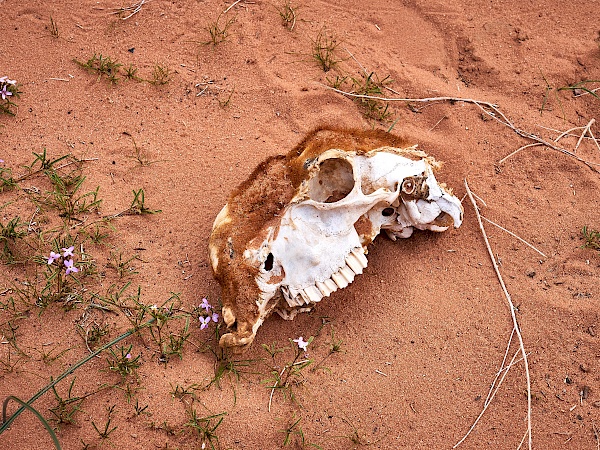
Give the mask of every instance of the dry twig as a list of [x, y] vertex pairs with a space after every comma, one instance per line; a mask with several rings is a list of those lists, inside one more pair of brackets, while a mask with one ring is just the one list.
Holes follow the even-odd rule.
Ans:
[[[268, 409], [269, 413], [271, 411], [271, 407], [273, 395], [278, 385], [278, 381], [279, 383], [278, 379], [273, 386], [270, 393], [268, 405]], [[279, 378], [281, 378], [287, 367], [288, 366], [284, 366], [284, 367], [280, 373], [279, 374]]]
[[534, 246], [523, 239], [514, 233], [510, 231], [496, 223], [490, 220], [483, 216], [481, 216], [481, 218], [500, 229], [506, 232], [517, 239], [525, 244], [534, 250], [538, 253], [545, 258], [547, 258], [547, 257], [544, 253], [539, 250]]
[[[532, 140], [540, 144], [574, 158], [596, 172], [600, 172], [600, 163], [594, 163], [583, 159], [579, 157], [572, 152], [561, 147], [534, 134], [521, 129], [515, 126], [495, 104], [489, 102], [466, 98], [445, 96], [424, 98], [392, 98], [359, 94], [344, 91], [330, 86], [322, 85], [326, 88], [347, 96], [355, 98], [362, 98], [388, 102], [410, 102], [417, 103], [440, 102], [462, 102], [474, 104], [480, 108], [483, 113], [511, 129], [521, 137]], [[505, 157], [502, 161], [506, 160], [509, 157]]]
[[230, 10], [237, 4], [241, 1], [243, 0], [237, 0], [222, 12], [224, 13], [222, 14], [225, 14]]
[[127, 11], [131, 11], [131, 13], [125, 17], [121, 17], [122, 20], [126, 20], [130, 18], [134, 15], [138, 13], [146, 2], [148, 0], [140, 0], [139, 2], [130, 6], [116, 9], [113, 13], [118, 15], [122, 15], [123, 13]]
[[584, 138], [585, 135], [590, 132], [590, 128], [591, 126], [595, 121], [596, 120], [592, 118], [588, 123], [583, 129], [583, 131], [577, 142], [576, 147], [575, 145], [574, 151], [576, 151]]
[[[528, 403], [527, 416], [527, 425], [528, 449], [532, 449], [531, 403], [532, 402], [531, 393], [531, 381], [528, 360], [518, 322], [515, 314], [516, 308], [515, 308], [510, 295], [503, 280], [484, 228], [479, 208], [466, 180], [465, 185], [466, 191], [475, 211], [478, 223], [496, 274], [510, 309], [513, 326], [512, 332], [517, 336], [521, 353], [525, 368], [527, 387], [527, 399]], [[484, 409], [471, 428], [467, 433], [453, 448], [459, 446], [469, 435], [477, 422], [490, 403], [486, 401]], [[507, 368], [511, 367], [518, 352], [514, 356]], [[493, 398], [499, 384], [490, 399]], [[503, 379], [508, 370], [506, 370], [502, 378]], [[512, 334], [511, 339], [510, 344], [512, 340]]]
[[541, 143], [538, 142], [525, 145], [519, 148], [500, 160], [499, 159], [499, 164], [503, 164], [506, 160], [513, 156], [522, 150], [531, 147], [543, 145], [545, 145]]

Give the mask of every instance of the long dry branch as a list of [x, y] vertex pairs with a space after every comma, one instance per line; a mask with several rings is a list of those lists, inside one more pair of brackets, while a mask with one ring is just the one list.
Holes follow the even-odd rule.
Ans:
[[[516, 310], [502, 277], [484, 228], [479, 208], [465, 179], [465, 185], [466, 191], [475, 211], [478, 223], [496, 274], [506, 299], [508, 303], [513, 324], [513, 331], [517, 336], [521, 353], [525, 368], [527, 388], [527, 400], [528, 404], [527, 415], [527, 424], [528, 446], [529, 450], [532, 450], [532, 432], [531, 411], [532, 407], [531, 388], [531, 381], [527, 356], [525, 349], [521, 332], [515, 312]], [[457, 443], [454, 448], [464, 441], [470, 432], [466, 436]]]
[[[417, 103], [440, 102], [463, 102], [473, 104], [477, 106], [488, 116], [514, 131], [515, 133], [524, 138], [532, 140], [549, 148], [567, 155], [584, 164], [594, 171], [600, 173], [600, 164], [585, 160], [572, 152], [564, 148], [559, 146], [554, 142], [546, 140], [541, 137], [517, 127], [513, 124], [503, 112], [499, 109], [498, 105], [488, 102], [474, 99], [457, 97], [446, 96], [422, 98], [400, 98], [376, 96], [362, 94], [358, 94], [341, 90], [333, 87], [320, 84], [324, 87], [346, 96], [354, 98], [360, 98], [376, 100], [386, 102], [408, 102]], [[508, 158], [503, 158], [503, 161]]]

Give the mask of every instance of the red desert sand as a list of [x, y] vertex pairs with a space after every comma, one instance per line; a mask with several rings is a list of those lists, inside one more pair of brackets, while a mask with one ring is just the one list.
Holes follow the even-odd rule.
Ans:
[[[44, 420], [27, 410], [0, 428], [1, 450], [55, 448], [52, 433], [63, 449], [123, 448], [140, 449], [275, 449], [279, 448], [472, 449], [596, 449], [600, 447], [600, 126], [600, 29], [597, 19], [598, 1], [312, 1], [38, 1], [0, 0], [0, 107], [0, 394], [8, 419], [35, 394], [86, 357], [91, 358], [30, 404]], [[363, 130], [392, 130], [444, 165], [436, 174], [462, 202], [465, 217], [461, 227], [440, 233], [416, 230], [410, 238], [393, 241], [381, 234], [368, 248], [368, 265], [354, 281], [289, 322], [271, 314], [244, 353], [221, 349], [217, 341], [227, 331], [221, 315], [221, 287], [212, 274], [208, 245], [214, 219], [233, 192], [266, 158], [289, 153], [310, 131], [322, 125]], [[94, 357], [94, 352], [129, 332], [123, 339]]]

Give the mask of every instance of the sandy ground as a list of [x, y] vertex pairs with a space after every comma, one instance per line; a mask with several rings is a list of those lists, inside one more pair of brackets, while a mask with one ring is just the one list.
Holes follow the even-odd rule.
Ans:
[[[79, 276], [83, 301], [69, 311], [61, 300], [42, 308], [27, 283], [43, 283], [44, 262], [0, 266], [0, 397], [28, 398], [89, 353], [84, 338], [94, 324], [108, 327], [103, 344], [130, 328], [124, 313], [88, 307], [95, 295], [106, 296], [131, 283], [124, 296], [133, 296], [140, 286], [143, 305], [164, 304], [177, 292], [179, 309], [190, 311], [205, 297], [216, 306], [221, 293], [208, 264], [207, 243], [212, 223], [230, 193], [267, 156], [286, 153], [311, 129], [321, 124], [388, 129], [413, 138], [423, 150], [446, 163], [439, 176], [462, 198], [466, 191], [464, 179], [481, 199], [482, 214], [538, 248], [545, 256], [485, 221], [490, 243], [513, 302], [527, 352], [531, 382], [533, 448], [598, 449], [600, 422], [600, 252], [582, 248], [582, 227], [599, 228], [600, 149], [587, 133], [575, 150], [582, 128], [575, 129], [556, 144], [576, 157], [542, 145], [526, 148], [501, 163], [501, 159], [532, 142], [467, 102], [391, 102], [384, 120], [368, 119], [356, 101], [326, 88], [334, 81], [373, 73], [373, 80], [393, 79], [381, 93], [398, 98], [460, 97], [494, 103], [516, 127], [552, 143], [562, 132], [600, 118], [600, 100], [583, 89], [561, 89], [583, 81], [600, 79], [600, 30], [595, 15], [600, 2], [429, 0], [291, 2], [296, 21], [285, 25], [279, 12], [285, 3], [242, 0], [219, 17], [233, 2], [148, 0], [137, 13], [124, 21], [112, 12], [126, 5], [117, 0], [97, 2], [0, 0], [0, 74], [18, 82], [17, 116], [0, 115], [0, 166], [19, 176], [44, 148], [51, 159], [68, 154], [83, 160], [84, 193], [99, 187], [100, 210], [76, 214], [84, 223], [128, 209], [135, 190], [144, 189], [146, 206], [162, 213], [115, 218], [110, 237], [97, 246], [80, 240], [96, 263], [97, 275]], [[86, 396], [69, 425], [52, 422], [63, 448], [197, 449], [211, 446], [189, 423], [192, 409], [199, 418], [225, 413], [212, 442], [222, 449], [273, 449], [283, 447], [289, 426], [290, 448], [452, 448], [466, 433], [484, 407], [488, 392], [506, 354], [518, 356], [478, 425], [459, 448], [517, 449], [527, 430], [527, 383], [516, 337], [507, 353], [512, 324], [510, 309], [495, 274], [471, 203], [465, 198], [465, 222], [459, 229], [440, 234], [421, 232], [395, 243], [381, 236], [369, 250], [369, 267], [353, 284], [289, 323], [273, 315], [261, 328], [254, 344], [237, 365], [242, 376], [225, 375], [219, 386], [206, 387], [215, 374], [215, 324], [202, 331], [194, 320], [182, 356], [163, 361], [148, 331], [124, 341], [142, 365], [126, 381], [109, 369], [106, 353], [76, 371], [72, 396]], [[42, 174], [23, 179], [19, 189], [0, 192], [0, 224], [18, 215], [30, 225], [29, 239], [40, 229], [53, 229], [55, 210], [29, 200], [50, 188]], [[295, 389], [296, 403], [275, 391], [269, 412], [269, 376], [295, 357], [287, 339], [315, 336], [307, 351], [313, 367], [328, 355], [332, 339], [343, 341], [340, 349], [313, 371], [309, 365]], [[26, 411], [0, 437], [2, 450], [52, 448], [51, 438], [34, 415]], [[159, 85], [124, 79], [115, 84], [78, 66], [96, 54], [138, 68], [137, 76], [150, 80], [157, 67], [169, 69], [169, 83]], [[334, 44], [334, 67], [325, 73], [313, 57], [318, 36]], [[57, 399], [51, 391], [33, 405], [49, 420]], [[226, 40], [212, 46], [208, 29], [217, 22], [221, 29], [228, 23]], [[20, 249], [28, 257], [49, 255], [51, 245]], [[272, 362], [262, 344], [290, 347]], [[114, 266], [116, 255], [132, 260], [121, 278]], [[56, 388], [66, 398], [72, 375]], [[110, 417], [108, 439], [99, 437]], [[597, 81], [579, 86], [591, 90], [600, 86]], [[598, 123], [592, 123], [590, 131], [600, 138]]]

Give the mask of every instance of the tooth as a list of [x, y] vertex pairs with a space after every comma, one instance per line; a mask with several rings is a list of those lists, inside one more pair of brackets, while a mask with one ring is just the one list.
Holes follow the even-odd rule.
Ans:
[[323, 296], [317, 287], [314, 286], [310, 286], [304, 289], [305, 296], [306, 295], [310, 300], [311, 301], [306, 303], [315, 303], [320, 301], [323, 297]]
[[355, 274], [361, 274], [363, 270], [362, 271], [363, 268], [361, 263], [354, 253], [351, 253], [345, 260], [346, 264], [350, 267]]
[[323, 282], [328, 289], [332, 292], [333, 292], [337, 291], [338, 287], [335, 282], [331, 279], [328, 279]]
[[323, 282], [316, 281], [316, 287], [318, 288], [322, 295], [326, 297], [330, 295], [333, 291]]
[[362, 249], [352, 249], [352, 254], [358, 259], [361, 264], [363, 268], [366, 268], [368, 264], [368, 261]]
[[301, 291], [299, 292], [293, 289], [282, 287], [282, 291], [287, 302], [291, 307], [300, 306], [304, 305], [304, 300], [303, 300], [301, 295], [298, 295], [302, 292]]
[[351, 268], [347, 266], [343, 266], [339, 271], [344, 278], [345, 278], [348, 283], [348, 284], [353, 282], [355, 275]]
[[342, 273], [338, 272], [332, 275], [332, 279], [338, 287], [342, 289], [348, 286], [349, 283], [346, 280], [341, 274]]

